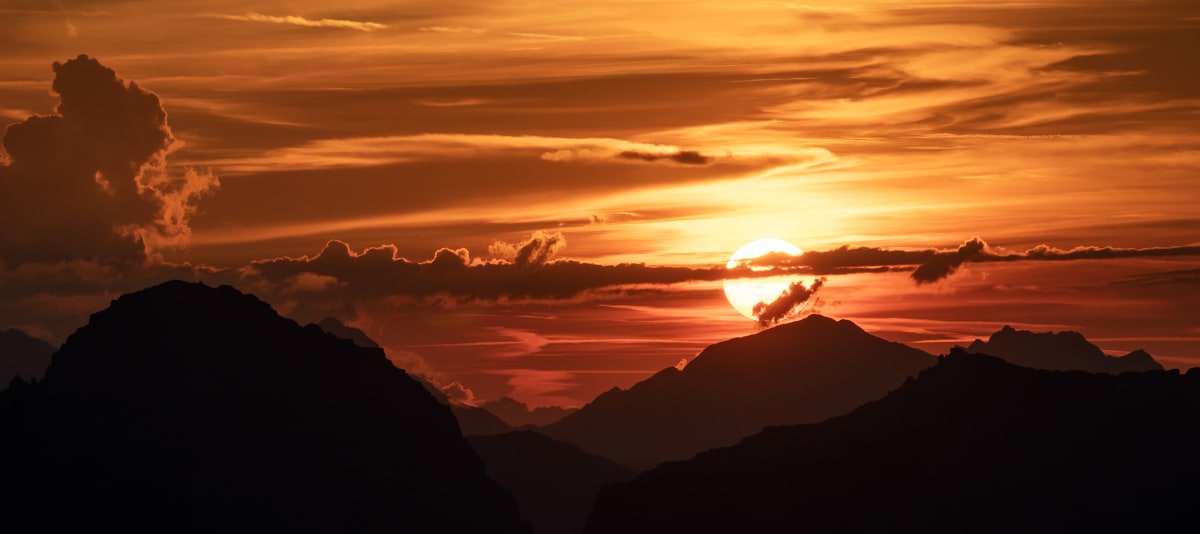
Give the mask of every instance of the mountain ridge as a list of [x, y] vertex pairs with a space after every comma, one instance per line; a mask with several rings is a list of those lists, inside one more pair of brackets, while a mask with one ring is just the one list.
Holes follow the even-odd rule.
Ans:
[[[1200, 441], [1200, 372], [1152, 371], [1116, 375], [1032, 369], [957, 349], [885, 397], [819, 423], [769, 427], [735, 445], [702, 452], [690, 460], [664, 463], [627, 483], [603, 488], [585, 532], [746, 531], [808, 531], [1037, 532], [1099, 530], [1188, 531], [1191, 526], [1162, 511], [1186, 509], [1200, 494], [1194, 482], [1200, 471], [1188, 458]], [[1155, 464], [1156, 457], [1183, 460], [1170, 466]]]
[[29, 531], [83, 530], [111, 525], [134, 531], [213, 530], [365, 530], [410, 529], [447, 532], [477, 529], [526, 532], [511, 495], [486, 477], [482, 462], [463, 438], [449, 408], [440, 404], [406, 373], [392, 366], [380, 349], [363, 348], [311, 325], [303, 327], [277, 314], [267, 303], [231, 288], [173, 281], [119, 297], [70, 336], [54, 357], [43, 381], [0, 394], [0, 420], [10, 432], [0, 445], [0, 456], [16, 461], [0, 473], [0, 500], [24, 513], [9, 515], [5, 524]]
[[813, 315], [805, 319], [708, 346], [682, 370], [670, 366], [626, 390], [609, 390], [576, 412], [542, 429], [549, 436], [642, 470], [665, 460], [681, 460], [710, 447], [729, 445], [770, 425], [813, 422], [846, 412], [899, 386], [904, 379], [935, 363], [936, 357], [914, 348], [872, 336], [851, 322]]
[[1074, 331], [1048, 332], [1036, 332], [1021, 330], [1006, 325], [992, 334], [986, 342], [976, 338], [965, 350], [969, 352], [993, 355], [1015, 364], [1033, 368], [1051, 370], [1082, 370], [1092, 372], [1115, 374], [1130, 371], [1162, 370], [1163, 366], [1142, 348], [1118, 357], [1109, 356], [1079, 333]]

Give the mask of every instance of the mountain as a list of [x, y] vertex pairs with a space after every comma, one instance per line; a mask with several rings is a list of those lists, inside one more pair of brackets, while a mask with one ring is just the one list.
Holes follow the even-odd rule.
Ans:
[[463, 436], [484, 436], [511, 432], [514, 428], [490, 412], [479, 407], [451, 403], [451, 408], [453, 415], [458, 420]]
[[311, 325], [304, 327], [280, 316], [264, 302], [226, 286], [214, 288], [192, 283], [170, 282], [121, 297], [69, 337], [38, 384], [19, 383], [0, 395], [0, 424], [6, 433], [0, 443], [0, 500], [5, 506], [4, 528], [14, 532], [113, 530], [140, 532], [207, 531], [418, 531], [422, 532], [527, 531], [510, 493], [486, 477], [481, 460], [460, 433], [448, 407], [439, 403], [416, 381], [389, 363], [381, 350], [360, 347]]
[[336, 318], [332, 317], [328, 317], [315, 324], [326, 332], [340, 338], [346, 339], [352, 341], [355, 345], [366, 348], [382, 348], [376, 342], [360, 329], [346, 325]]
[[[514, 429], [491, 412], [478, 407], [453, 403], [435, 386], [425, 379], [419, 376], [411, 376], [416, 380], [439, 402], [451, 407], [452, 413], [458, 422], [462, 435], [487, 435], [503, 433]], [[378, 344], [360, 329], [346, 325], [336, 318], [328, 317], [315, 324], [326, 332], [340, 338], [350, 340], [356, 345], [366, 348], [381, 348]]]
[[814, 422], [845, 413], [900, 386], [905, 379], [934, 364], [937, 358], [927, 353], [873, 336], [850, 322], [814, 315], [799, 321], [775, 327], [750, 336], [728, 340], [706, 348], [682, 370], [669, 367], [627, 390], [612, 389], [571, 415], [542, 429], [545, 434], [638, 469], [645, 469], [663, 461], [685, 459], [701, 451], [732, 444], [771, 425]]
[[1129, 371], [1163, 370], [1162, 366], [1143, 350], [1138, 350], [1121, 357], [1108, 356], [1100, 348], [1086, 340], [1083, 335], [1072, 331], [1036, 333], [1005, 326], [985, 342], [977, 339], [966, 348], [968, 352], [993, 355], [1020, 366], [1051, 370], [1082, 370], [1090, 372], [1116, 374]]
[[544, 426], [555, 422], [576, 411], [576, 408], [567, 408], [556, 406], [540, 407], [530, 410], [527, 405], [509, 397], [505, 396], [492, 401], [485, 402], [480, 407], [492, 413], [512, 427], [535, 426]]
[[556, 441], [535, 431], [525, 430], [490, 436], [472, 436], [467, 439], [483, 459], [489, 476], [512, 491], [522, 512], [532, 523], [538, 534], [565, 534], [581, 532], [594, 502], [597, 492], [603, 485], [630, 480], [635, 474], [633, 470], [607, 459], [584, 453], [574, 446]]
[[1196, 524], [1179, 513], [1191, 509], [1200, 495], [1200, 465], [1192, 460], [1200, 441], [1200, 368], [1181, 376], [1177, 370], [1114, 375], [1030, 369], [957, 349], [896, 391], [849, 414], [816, 424], [769, 428], [735, 446], [705, 452], [688, 461], [663, 464], [628, 483], [602, 489], [586, 532], [912, 532], [1193, 532]]
[[55, 350], [53, 346], [43, 340], [30, 336], [21, 330], [13, 329], [0, 331], [0, 389], [8, 387], [9, 382], [18, 376], [26, 380], [41, 378]]

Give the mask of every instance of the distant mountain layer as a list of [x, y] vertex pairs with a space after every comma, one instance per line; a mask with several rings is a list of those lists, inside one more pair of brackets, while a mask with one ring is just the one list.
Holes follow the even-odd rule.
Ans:
[[581, 532], [600, 486], [633, 479], [634, 471], [610, 460], [582, 452], [575, 446], [559, 442], [534, 431], [526, 430], [491, 436], [474, 436], [467, 438], [485, 462], [489, 476], [512, 491], [524, 516], [531, 521], [537, 534], [569, 534]]
[[25, 380], [41, 378], [48, 364], [55, 349], [52, 345], [40, 339], [32, 337], [20, 330], [14, 329], [0, 331], [0, 391], [8, 387], [10, 381], [19, 376]]
[[[412, 378], [417, 381], [440, 403], [451, 407], [452, 414], [458, 422], [462, 435], [486, 435], [497, 434], [511, 431], [512, 427], [490, 412], [478, 407], [452, 403], [438, 388], [422, 377], [413, 375]], [[349, 340], [360, 347], [369, 348], [381, 348], [378, 344], [360, 329], [346, 325], [336, 318], [329, 317], [315, 324], [326, 332], [343, 339]]]
[[629, 483], [602, 489], [586, 532], [832, 532], [1194, 532], [1195, 522], [1179, 515], [1200, 500], [1200, 465], [1192, 460], [1200, 440], [1200, 369], [1181, 376], [1176, 370], [1113, 375], [1031, 369], [956, 350], [898, 390], [847, 415], [817, 424], [770, 428], [732, 447], [706, 452], [689, 461], [664, 464]]
[[11, 532], [108, 530], [142, 532], [215, 531], [415, 531], [419, 532], [526, 531], [510, 493], [487, 478], [481, 461], [462, 436], [450, 412], [404, 372], [395, 368], [379, 349], [369, 349], [281, 317], [264, 302], [230, 288], [172, 282], [120, 297], [74, 333], [55, 355], [44, 380], [36, 385], [21, 382], [0, 395], [0, 454], [6, 465], [0, 472], [0, 500], [5, 506], [4, 528]]
[[547, 435], [638, 469], [645, 469], [663, 461], [686, 459], [703, 450], [732, 444], [771, 425], [815, 422], [847, 412], [900, 386], [905, 379], [934, 364], [937, 358], [919, 350], [870, 335], [852, 323], [814, 315], [799, 321], [712, 345], [691, 361], [682, 371], [670, 367], [627, 390], [612, 389], [576, 412], [542, 429]]
[[1163, 370], [1162, 366], [1144, 351], [1138, 350], [1121, 357], [1108, 356], [1100, 348], [1086, 340], [1083, 335], [1073, 331], [1036, 333], [1006, 326], [990, 336], [987, 342], [976, 339], [967, 348], [967, 352], [994, 355], [1014, 364], [1033, 368], [1052, 370], [1081, 370], [1099, 373], [1118, 374], [1128, 371]]
[[558, 406], [539, 407], [531, 410], [527, 405], [509, 397], [505, 396], [498, 399], [484, 403], [480, 407], [494, 414], [508, 424], [514, 427], [533, 426], [544, 426], [555, 422], [572, 413], [576, 412], [577, 408], [565, 408]]

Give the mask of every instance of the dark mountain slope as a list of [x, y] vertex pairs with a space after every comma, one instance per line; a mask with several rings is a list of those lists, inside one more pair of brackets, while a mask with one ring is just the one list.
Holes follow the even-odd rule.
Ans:
[[581, 532], [600, 486], [611, 483], [626, 481], [634, 477], [634, 470], [604, 458], [584, 453], [574, 446], [556, 441], [534, 431], [526, 430], [491, 436], [471, 436], [468, 440], [484, 460], [488, 473], [493, 479], [512, 490], [520, 508], [539, 534], [564, 534]]
[[1100, 348], [1086, 340], [1083, 335], [1072, 331], [1035, 333], [1006, 326], [990, 336], [987, 342], [977, 339], [966, 348], [967, 352], [994, 355], [1014, 364], [1038, 369], [1059, 370], [1080, 370], [1099, 373], [1118, 374], [1129, 371], [1163, 370], [1162, 366], [1144, 351], [1138, 350], [1121, 357], [1107, 356]]
[[36, 378], [41, 378], [48, 364], [55, 349], [52, 345], [40, 339], [32, 337], [20, 330], [14, 329], [0, 331], [0, 391], [8, 386], [9, 382], [18, 376], [27, 381]]
[[670, 367], [625, 391], [615, 389], [605, 393], [575, 413], [543, 429], [547, 435], [641, 470], [666, 460], [684, 459], [709, 448], [731, 444], [770, 425], [814, 422], [845, 413], [900, 386], [905, 379], [934, 364], [937, 358], [924, 352], [868, 334], [852, 323], [815, 315], [793, 323], [783, 325], [746, 337], [733, 339], [709, 346], [681, 371]]
[[[478, 407], [452, 403], [439, 389], [423, 377], [410, 375], [413, 379], [418, 381], [438, 402], [450, 406], [452, 413], [458, 422], [462, 435], [486, 435], [497, 434], [511, 431], [512, 427], [490, 412]], [[360, 347], [371, 348], [380, 348], [380, 346], [360, 329], [346, 325], [336, 318], [329, 317], [315, 324], [320, 328], [333, 335], [353, 342]]]
[[486, 477], [481, 461], [461, 435], [449, 408], [435, 401], [418, 383], [389, 363], [379, 349], [365, 349], [310, 326], [302, 327], [277, 315], [266, 303], [230, 288], [171, 282], [119, 298], [75, 332], [55, 355], [43, 381], [34, 387], [24, 383], [0, 395], [0, 423], [6, 431], [0, 454], [8, 463], [0, 473], [7, 531], [401, 531], [525, 531], [510, 494]]
[[1118, 376], [1071, 371], [1044, 371], [1015, 366], [989, 356], [968, 354], [957, 350], [898, 390], [847, 415], [817, 424], [770, 428], [732, 447], [706, 452], [689, 461], [664, 464], [629, 483], [601, 490], [587, 532], [754, 532], [759, 531], [844, 532], [1194, 532], [1194, 521], [1182, 514], [1200, 498], [1200, 466], [1190, 459], [1200, 445], [1200, 371], [1128, 373]]

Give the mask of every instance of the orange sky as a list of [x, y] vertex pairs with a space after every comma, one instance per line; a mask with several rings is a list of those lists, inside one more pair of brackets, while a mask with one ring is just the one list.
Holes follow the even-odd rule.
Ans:
[[[0, 173], [7, 241], [0, 243], [0, 327], [19, 326], [59, 342], [116, 294], [176, 276], [237, 285], [303, 321], [334, 314], [374, 335], [397, 358], [488, 399], [508, 393], [534, 404], [584, 402], [613, 385], [627, 386], [713, 342], [757, 328], [729, 307], [711, 270], [747, 241], [776, 236], [811, 252], [860, 247], [890, 251], [953, 250], [976, 235], [1003, 261], [970, 261], [944, 279], [919, 286], [908, 273], [920, 263], [880, 263], [888, 272], [829, 272], [818, 294], [822, 314], [854, 320], [871, 331], [936, 353], [1009, 324], [1037, 330], [1077, 329], [1113, 353], [1144, 347], [1170, 368], [1200, 364], [1200, 137], [1200, 76], [1192, 56], [1200, 47], [1200, 6], [1193, 1], [1097, 2], [570, 2], [266, 2], [95, 0], [7, 0], [0, 11], [0, 123], [21, 124], [34, 115], [58, 115], [73, 125], [102, 83], [81, 75], [76, 109], [49, 91], [57, 73], [50, 66], [86, 54], [159, 98], [173, 139], [149, 139], [140, 147], [113, 141], [154, 118], [142, 108], [95, 104], [101, 126], [56, 130], [66, 148], [53, 153], [32, 126], [6, 132], [7, 162]], [[442, 247], [458, 250], [466, 271], [410, 268], [393, 260], [430, 261]], [[521, 272], [515, 253], [526, 242], [545, 252], [531, 267], [571, 260], [584, 267]], [[1114, 247], [1121, 253], [1079, 253], [1072, 260], [1025, 253], [1041, 244], [1056, 250]], [[346, 242], [351, 254], [323, 260], [255, 263], [274, 258], [316, 258], [330, 240]], [[132, 167], [92, 158], [101, 149], [129, 156]], [[623, 263], [645, 264], [645, 269], [585, 270]], [[139, 238], [147, 251], [127, 250]]]

